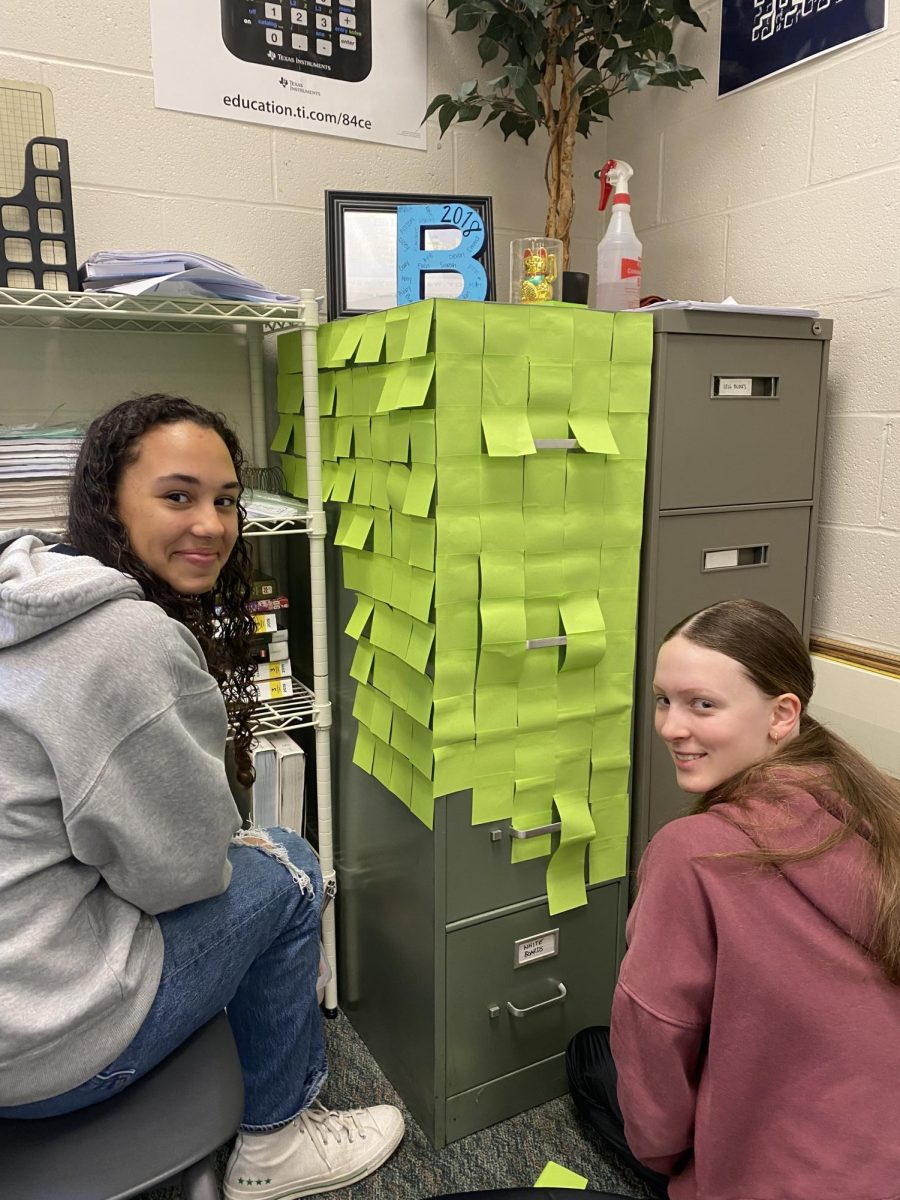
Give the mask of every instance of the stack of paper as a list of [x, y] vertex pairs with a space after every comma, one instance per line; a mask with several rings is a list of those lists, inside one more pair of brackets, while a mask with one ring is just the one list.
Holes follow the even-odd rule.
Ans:
[[755, 305], [739, 303], [730, 295], [721, 302], [686, 300], [664, 300], [642, 306], [641, 311], [651, 311], [673, 309], [707, 312], [729, 311], [734, 312], [773, 315], [806, 317], [812, 319], [817, 318], [820, 314], [818, 310], [801, 307]]
[[245, 300], [252, 302], [274, 302], [295, 303], [298, 297], [278, 293], [240, 273], [235, 267], [201, 254], [175, 251], [100, 251], [90, 256], [79, 270], [82, 285], [85, 291], [106, 291], [136, 295], [157, 295]]
[[61, 531], [66, 521], [68, 484], [76, 461], [83, 434], [77, 427], [52, 426], [43, 428], [35, 425], [11, 426], [0, 425], [0, 529], [23, 527], [53, 531]]

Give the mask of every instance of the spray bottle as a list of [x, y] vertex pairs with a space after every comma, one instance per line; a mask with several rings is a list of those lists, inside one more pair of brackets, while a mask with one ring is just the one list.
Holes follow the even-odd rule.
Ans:
[[606, 232], [598, 245], [597, 266], [596, 308], [603, 310], [638, 309], [640, 299], [642, 246], [635, 233], [631, 220], [628, 181], [633, 174], [631, 166], [623, 161], [611, 159], [595, 175], [601, 182], [599, 210], [603, 212], [614, 189], [612, 214]]

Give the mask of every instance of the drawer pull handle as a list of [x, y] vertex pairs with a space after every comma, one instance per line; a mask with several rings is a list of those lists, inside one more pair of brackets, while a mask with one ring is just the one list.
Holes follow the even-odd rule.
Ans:
[[567, 990], [563, 983], [557, 984], [558, 994], [547, 1000], [525, 1008], [517, 1008], [511, 1002], [507, 1001], [507, 1009], [513, 1017], [520, 1018], [524, 1017], [529, 1014], [561, 1002], [566, 998]]
[[561, 822], [556, 822], [549, 824], [524, 830], [520, 830], [509, 827], [508, 831], [511, 838], [518, 839], [527, 839], [561, 831]]

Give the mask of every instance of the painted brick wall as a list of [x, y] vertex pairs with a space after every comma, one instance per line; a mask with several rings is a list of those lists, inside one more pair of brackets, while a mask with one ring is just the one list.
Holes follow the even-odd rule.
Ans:
[[672, 297], [720, 300], [729, 294], [746, 303], [805, 304], [834, 319], [814, 623], [816, 631], [841, 639], [900, 651], [900, 211], [900, 15], [894, 6], [888, 31], [721, 100], [716, 99], [720, 7], [715, 5], [702, 11], [709, 33], [682, 26], [678, 46], [683, 58], [701, 67], [707, 81], [683, 96], [659, 90], [626, 99], [608, 130], [609, 153], [634, 165], [635, 223], [644, 246], [643, 291]]

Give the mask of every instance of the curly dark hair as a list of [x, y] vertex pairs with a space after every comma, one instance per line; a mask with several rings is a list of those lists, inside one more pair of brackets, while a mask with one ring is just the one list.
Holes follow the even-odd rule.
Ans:
[[207, 410], [182, 397], [156, 393], [123, 401], [95, 419], [87, 430], [70, 483], [67, 540], [81, 552], [131, 576], [140, 584], [147, 599], [159, 605], [168, 615], [184, 624], [200, 642], [209, 670], [222, 690], [234, 745], [236, 776], [244, 787], [253, 782], [251, 711], [255, 702], [249, 640], [253, 632], [253, 621], [247, 610], [252, 569], [249, 551], [243, 532], [246, 513], [238, 497], [238, 539], [212, 590], [198, 595], [181, 595], [154, 573], [133, 551], [125, 528], [116, 511], [116, 494], [122, 471], [137, 459], [137, 440], [158, 425], [187, 422], [215, 431], [226, 445], [240, 484], [245, 460], [238, 438], [222, 414]]

